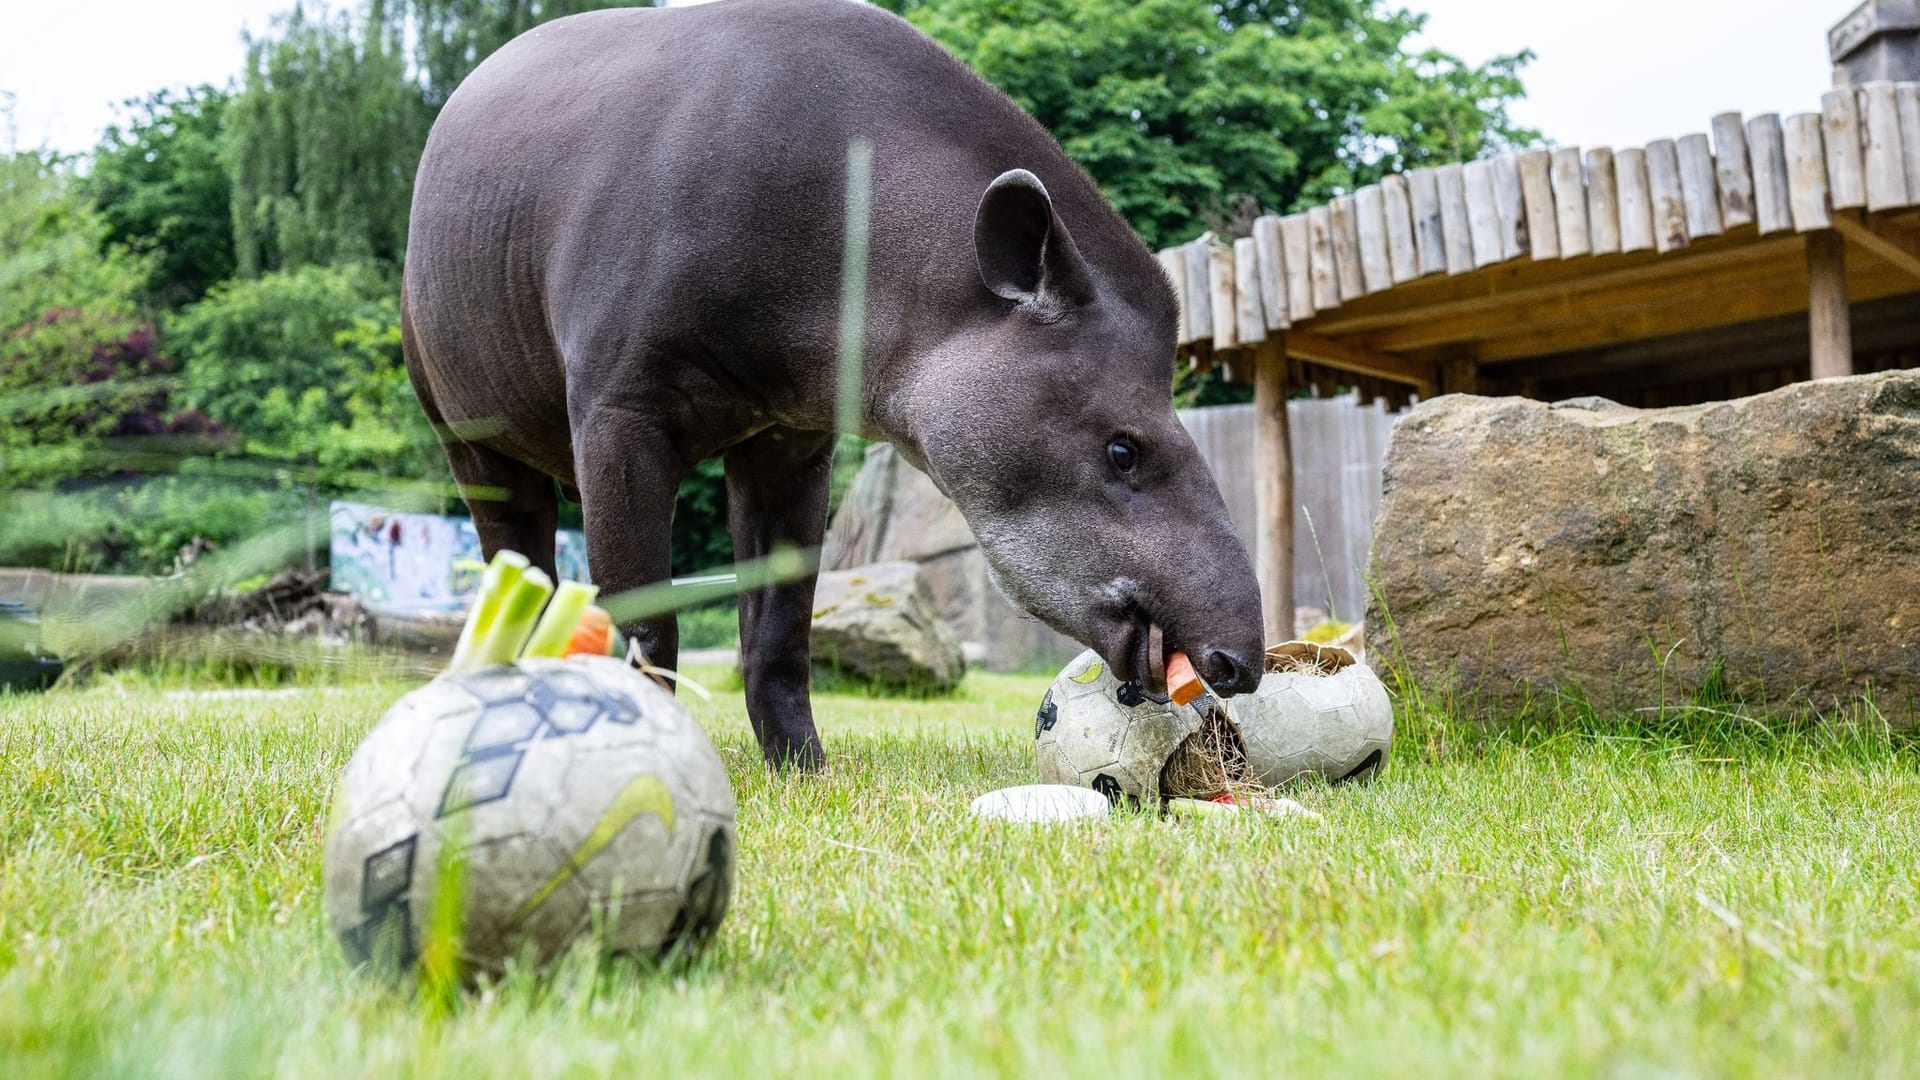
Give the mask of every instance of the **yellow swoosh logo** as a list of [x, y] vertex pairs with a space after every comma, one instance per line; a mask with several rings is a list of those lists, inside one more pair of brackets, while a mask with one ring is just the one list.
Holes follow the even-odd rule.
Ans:
[[1070, 677], [1073, 682], [1084, 685], [1089, 685], [1098, 679], [1102, 673], [1104, 667], [1100, 661], [1096, 660], [1089, 664], [1085, 670], [1078, 674]]
[[674, 826], [674, 808], [670, 791], [658, 777], [649, 774], [637, 777], [616, 795], [588, 835], [562, 865], [517, 911], [514, 918], [516, 923], [525, 921], [558, 889], [611, 844], [621, 831], [641, 816], [652, 813], [661, 819], [671, 836]]

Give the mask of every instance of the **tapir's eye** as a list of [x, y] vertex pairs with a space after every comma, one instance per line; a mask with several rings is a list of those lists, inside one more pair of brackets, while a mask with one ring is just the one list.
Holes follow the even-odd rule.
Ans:
[[1117, 438], [1110, 442], [1108, 449], [1109, 458], [1115, 467], [1123, 473], [1131, 472], [1136, 466], [1139, 451], [1129, 439]]

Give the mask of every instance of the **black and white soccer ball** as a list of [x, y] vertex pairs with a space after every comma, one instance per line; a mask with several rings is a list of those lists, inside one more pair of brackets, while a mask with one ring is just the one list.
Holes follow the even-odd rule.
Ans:
[[652, 955], [677, 944], [697, 944], [718, 928], [730, 900], [736, 851], [735, 800], [722, 762], [706, 734], [674, 698], [630, 666], [610, 658], [578, 656], [563, 661], [538, 659], [434, 681], [400, 699], [357, 748], [336, 791], [324, 856], [324, 910], [351, 961], [390, 971], [405, 971], [416, 962], [432, 933], [448, 933], [463, 974], [497, 973], [516, 957], [543, 965], [589, 934], [609, 953]]
[[1267, 650], [1267, 672], [1255, 691], [1228, 700], [1225, 709], [1240, 733], [1251, 778], [1266, 787], [1277, 787], [1305, 777], [1318, 776], [1332, 782], [1370, 780], [1386, 766], [1395, 727], [1390, 695], [1375, 673], [1344, 649], [1295, 640]]
[[1161, 776], [1169, 759], [1182, 742], [1202, 728], [1204, 717], [1200, 709], [1214, 707], [1210, 695], [1184, 707], [1147, 694], [1140, 683], [1119, 681], [1098, 654], [1089, 649], [1068, 663], [1048, 689], [1035, 718], [1036, 758], [1042, 782], [1092, 788], [1116, 803], [1123, 798], [1155, 805], [1161, 796]]

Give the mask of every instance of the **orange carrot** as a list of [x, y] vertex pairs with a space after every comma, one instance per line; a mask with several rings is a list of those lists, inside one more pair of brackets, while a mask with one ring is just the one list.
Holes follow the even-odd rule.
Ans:
[[589, 606], [582, 615], [566, 649], [566, 655], [585, 654], [604, 656], [611, 654], [612, 623], [609, 614], [599, 606]]
[[1167, 660], [1167, 680], [1169, 695], [1175, 704], [1184, 706], [1190, 704], [1204, 693], [1205, 689], [1186, 654], [1182, 652], [1175, 652]]

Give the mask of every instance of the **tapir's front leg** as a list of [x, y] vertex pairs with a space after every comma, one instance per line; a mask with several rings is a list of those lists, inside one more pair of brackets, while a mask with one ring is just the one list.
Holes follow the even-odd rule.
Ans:
[[[767, 761], [774, 766], [820, 767], [825, 762], [809, 703], [811, 617], [815, 582], [811, 575], [801, 580], [742, 591], [739, 596], [742, 663], [749, 716]], [[782, 544], [808, 550], [820, 545], [826, 526], [834, 436], [776, 428], [762, 433], [726, 453], [725, 461], [730, 523], [736, 559], [742, 562], [767, 556]]]

